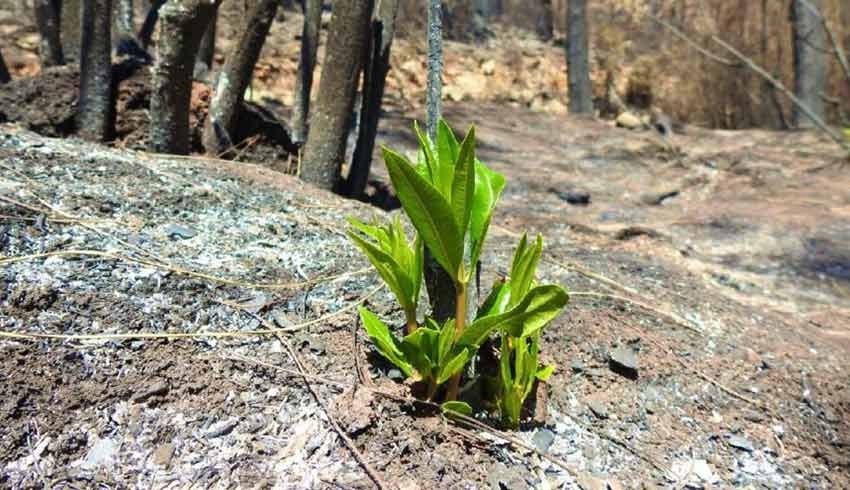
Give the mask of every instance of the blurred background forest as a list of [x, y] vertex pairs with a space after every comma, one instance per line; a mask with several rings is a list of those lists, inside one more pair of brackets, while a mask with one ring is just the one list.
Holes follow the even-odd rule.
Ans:
[[[794, 66], [791, 0], [597, 0], [588, 2], [590, 69], [597, 110], [604, 112], [609, 80], [631, 106], [655, 105], [680, 122], [713, 128], [736, 129], [758, 127], [779, 129], [790, 125], [791, 104], [760, 77], [740, 64], [719, 62], [700, 53], [652, 19], [663, 18], [704, 47], [726, 59], [723, 52], [709, 40], [714, 34], [734, 46], [791, 88], [794, 82]], [[567, 0], [445, 0], [444, 5], [444, 30], [447, 40], [444, 98], [452, 100], [501, 101], [525, 105], [539, 111], [566, 113], [567, 102], [564, 53]], [[425, 79], [426, 19], [424, 3], [417, 0], [401, 0], [386, 92], [387, 99], [403, 98], [406, 103], [416, 105], [424, 102]], [[248, 97], [271, 95], [288, 106], [292, 101], [299, 55], [300, 11], [297, 1], [284, 1], [255, 72], [255, 91]], [[37, 31], [32, 1], [8, 1], [0, 19], [0, 46], [14, 78], [39, 72]], [[839, 66], [829, 54], [827, 115], [830, 123], [849, 125], [850, 88]], [[238, 0], [221, 3], [217, 59], [221, 61], [240, 30], [250, 2]], [[820, 9], [844, 47], [850, 44], [850, 3], [839, 0], [822, 0]], [[136, 1], [137, 18], [143, 18], [146, 2]], [[330, 12], [327, 4], [322, 27], [327, 28]], [[313, 84], [317, 87], [321, 71], [317, 69]], [[321, 50], [317, 62], [321, 66], [323, 55]]]

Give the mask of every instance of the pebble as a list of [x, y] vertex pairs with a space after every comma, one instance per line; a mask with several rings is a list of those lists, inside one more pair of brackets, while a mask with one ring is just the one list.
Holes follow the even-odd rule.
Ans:
[[190, 239], [196, 236], [197, 232], [194, 230], [185, 226], [173, 224], [167, 226], [165, 230], [166, 235], [172, 240]]
[[589, 192], [580, 190], [575, 190], [563, 191], [552, 188], [548, 189], [562, 200], [573, 205], [588, 205], [591, 200], [591, 196]]
[[97, 439], [91, 448], [87, 453], [81, 467], [88, 469], [93, 469], [101, 467], [112, 467], [115, 463], [115, 456], [119, 446], [117, 442], [111, 439]]
[[233, 429], [237, 426], [239, 419], [235, 417], [228, 419], [214, 424], [209, 427], [205, 434], [206, 438], [214, 438], [226, 435], [233, 431]]
[[532, 438], [532, 441], [534, 445], [539, 451], [546, 454], [553, 443], [555, 438], [555, 434], [550, 430], [546, 428], [541, 429], [537, 430]]
[[637, 352], [631, 346], [621, 345], [612, 351], [609, 356], [612, 371], [616, 372], [632, 379], [636, 379], [638, 376], [638, 365]]
[[609, 416], [608, 410], [604, 403], [597, 400], [592, 400], [587, 402], [588, 407], [594, 415], [601, 419], [607, 419]]
[[728, 439], [729, 446], [748, 452], [753, 452], [754, 448], [753, 443], [749, 440], [743, 437], [735, 435], [730, 435]]
[[571, 363], [571, 368], [574, 373], [581, 373], [585, 368], [584, 364], [581, 360], [577, 359], [574, 359]]

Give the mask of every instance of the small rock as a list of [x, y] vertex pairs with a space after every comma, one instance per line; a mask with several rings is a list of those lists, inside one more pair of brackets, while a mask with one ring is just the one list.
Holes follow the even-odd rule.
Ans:
[[630, 112], [623, 112], [617, 116], [616, 121], [617, 126], [632, 130], [639, 129], [644, 127], [643, 121], [639, 117], [634, 114]]
[[588, 407], [594, 415], [601, 419], [608, 419], [609, 415], [607, 408], [604, 403], [597, 400], [591, 400], [586, 403]]
[[111, 439], [98, 439], [87, 453], [81, 467], [88, 469], [93, 469], [101, 467], [112, 467], [115, 463], [115, 457], [119, 446], [117, 442]]
[[583, 490], [608, 490], [608, 485], [606, 479], [598, 478], [586, 473], [584, 473], [579, 475], [576, 479], [579, 487]]
[[542, 453], [546, 453], [553, 443], [555, 438], [555, 434], [551, 430], [543, 428], [535, 432], [532, 441], [535, 447]]
[[679, 195], [679, 190], [668, 190], [653, 192], [647, 192], [640, 195], [641, 202], [647, 205], [660, 205], [664, 203], [664, 201]]
[[582, 361], [578, 359], [574, 359], [571, 363], [571, 368], [574, 373], [580, 373], [584, 371], [585, 367]]
[[550, 188], [549, 191], [557, 195], [561, 199], [570, 204], [577, 205], [588, 205], [591, 200], [591, 196], [589, 192], [578, 190], [561, 191], [556, 189]]
[[166, 227], [165, 232], [168, 237], [172, 240], [189, 239], [193, 238], [197, 235], [196, 231], [190, 228], [180, 225], [173, 224]]
[[753, 443], [749, 440], [743, 437], [736, 435], [730, 435], [728, 439], [729, 446], [748, 452], [753, 452], [754, 448]]
[[136, 403], [143, 403], [152, 397], [165, 395], [169, 389], [168, 385], [163, 379], [146, 386], [141, 389], [133, 396], [132, 401]]
[[205, 434], [206, 438], [214, 438], [226, 435], [233, 431], [233, 430], [237, 425], [239, 421], [238, 417], [234, 417], [214, 424], [209, 427]]
[[612, 351], [609, 356], [609, 362], [611, 370], [630, 379], [638, 379], [638, 364], [637, 353], [635, 349], [626, 345], [621, 345]]
[[153, 460], [154, 464], [166, 467], [170, 465], [172, 459], [175, 452], [175, 448], [173, 444], [169, 443], [160, 445], [154, 452], [153, 455]]
[[393, 368], [394, 369], [390, 369], [387, 373], [387, 377], [393, 380], [400, 381], [404, 379], [404, 377], [401, 371], [397, 369]]

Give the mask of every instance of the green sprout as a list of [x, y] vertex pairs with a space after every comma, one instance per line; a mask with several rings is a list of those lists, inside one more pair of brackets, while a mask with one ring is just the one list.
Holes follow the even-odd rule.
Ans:
[[[480, 346], [496, 332], [501, 332], [503, 373], [501, 377], [500, 405], [503, 416], [513, 426], [535, 379], [547, 378], [553, 368], [537, 368], [540, 330], [558, 315], [568, 299], [567, 292], [557, 285], [536, 285], [534, 275], [542, 250], [542, 238], [530, 246], [524, 236], [515, 254], [510, 280], [496, 285], [471, 322], [467, 325], [468, 287], [476, 272], [494, 208], [505, 185], [504, 177], [481, 163], [475, 156], [475, 131], [472, 127], [460, 143], [448, 125], [442, 120], [438, 125], [436, 143], [414, 126], [420, 146], [419, 160], [415, 165], [402, 155], [383, 147], [384, 160], [401, 204], [417, 233], [413, 243], [409, 241], [398, 218], [385, 225], [367, 225], [352, 219], [348, 234], [368, 258], [398, 300], [406, 319], [406, 335], [399, 340], [383, 321], [365, 307], [360, 307], [360, 315], [367, 332], [380, 354], [394, 364], [409, 378], [425, 383], [427, 399], [434, 399], [446, 383], [444, 410], [471, 414], [472, 408], [457, 399], [460, 379], [467, 362], [476, 356]], [[424, 247], [454, 282], [455, 316], [439, 323], [428, 316], [419, 324], [416, 315], [423, 274]]]

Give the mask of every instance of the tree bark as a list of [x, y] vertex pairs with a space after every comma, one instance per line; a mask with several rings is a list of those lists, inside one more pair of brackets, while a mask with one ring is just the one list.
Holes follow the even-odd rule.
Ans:
[[546, 41], [550, 41], [554, 35], [554, 17], [552, 0], [541, 0], [541, 12], [537, 20], [537, 33], [541, 40]]
[[427, 36], [428, 43], [426, 102], [426, 122], [427, 132], [432, 140], [436, 141], [437, 124], [441, 116], [442, 78], [443, 65], [442, 42], [443, 33], [442, 18], [442, 2], [438, 0], [429, 0]]
[[0, 85], [5, 84], [11, 81], [11, 78], [7, 67], [1, 52], [0, 53]]
[[60, 17], [61, 43], [65, 62], [72, 64], [78, 62], [80, 58], [81, 28], [82, 0], [62, 0], [61, 5]]
[[189, 112], [191, 99], [192, 77], [195, 57], [206, 26], [218, 7], [218, 0], [170, 0], [160, 8], [161, 30], [152, 77], [152, 96], [150, 106], [151, 123], [150, 127], [149, 146], [152, 151], [177, 154], [189, 154]]
[[134, 4], [133, 0], [118, 0], [116, 15], [116, 25], [121, 35], [125, 37], [133, 38], [135, 35], [135, 17]]
[[340, 175], [340, 167], [345, 155], [348, 128], [351, 120], [362, 54], [368, 38], [372, 4], [372, 0], [335, 0], [316, 107], [311, 117], [310, 131], [308, 136], [301, 168], [301, 178], [321, 188], [332, 190], [337, 186]]
[[[826, 106], [823, 98], [826, 88], [827, 67], [826, 58], [826, 40], [823, 26], [817, 14], [803, 3], [807, 1], [819, 10], [821, 6], [821, 0], [794, 0], [791, 5], [791, 15], [794, 39], [794, 69], [795, 79], [794, 90], [795, 96], [815, 114], [821, 119], [825, 118]], [[815, 122], [796, 106], [793, 115], [794, 126], [801, 128], [811, 128], [815, 126]]]
[[215, 47], [217, 30], [217, 20], [218, 16], [216, 12], [210, 21], [202, 37], [195, 65], [194, 72], [196, 79], [203, 78], [212, 69], [215, 51]]
[[152, 0], [149, 7], [142, 26], [139, 31], [138, 37], [139, 41], [144, 49], [147, 49], [150, 44], [155, 27], [159, 17], [159, 10], [164, 4], [166, 0]]
[[292, 136], [294, 143], [301, 144], [307, 139], [307, 119], [308, 118], [313, 75], [319, 41], [321, 22], [322, 0], [304, 0], [304, 20], [302, 30], [300, 58], [295, 87], [295, 98], [291, 116]]
[[387, 74], [390, 68], [390, 51], [395, 31], [395, 25], [399, 4], [398, 0], [382, 0], [377, 8], [376, 15], [372, 22], [372, 42], [367, 44], [364, 57], [366, 61], [363, 72], [363, 101], [360, 114], [359, 132], [351, 168], [343, 192], [347, 196], [356, 198], [363, 194], [368, 180], [380, 116], [382, 102]]
[[589, 72], [589, 49], [587, 29], [587, 13], [586, 6], [587, 0], [568, 0], [567, 16], [568, 39], [566, 52], [567, 60], [569, 108], [571, 113], [593, 113], [592, 99], [593, 95]]
[[60, 20], [60, 14], [61, 2], [58, 0], [35, 0], [35, 16], [40, 37], [39, 50], [40, 60], [42, 67], [58, 66], [65, 64], [61, 41]]
[[503, 9], [502, 0], [475, 0], [474, 4], [476, 12], [480, 14], [482, 17], [487, 18], [499, 16], [503, 14]]
[[98, 141], [106, 141], [113, 138], [115, 125], [115, 92], [112, 80], [111, 49], [111, 0], [84, 0], [82, 15], [82, 36], [80, 46], [80, 90], [77, 123], [78, 132], [83, 138]]
[[204, 128], [203, 143], [207, 154], [218, 154], [228, 149], [235, 142], [232, 137], [235, 133], [244, 94], [251, 80], [254, 68], [277, 10], [279, 0], [259, 0], [253, 6], [249, 14], [246, 27], [228, 55], [224, 66], [218, 78]]

